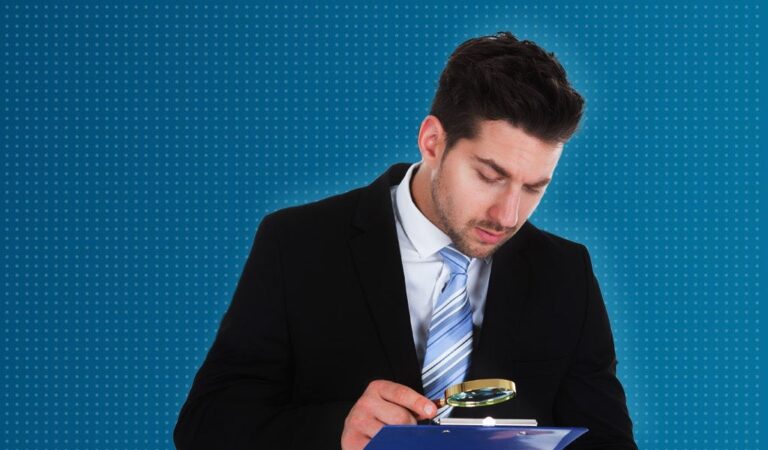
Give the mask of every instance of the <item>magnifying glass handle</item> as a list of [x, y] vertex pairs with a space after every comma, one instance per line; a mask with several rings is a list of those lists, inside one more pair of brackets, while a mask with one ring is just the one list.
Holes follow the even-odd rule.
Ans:
[[438, 409], [441, 408], [447, 404], [445, 398], [441, 398], [439, 399], [433, 399], [432, 401]]

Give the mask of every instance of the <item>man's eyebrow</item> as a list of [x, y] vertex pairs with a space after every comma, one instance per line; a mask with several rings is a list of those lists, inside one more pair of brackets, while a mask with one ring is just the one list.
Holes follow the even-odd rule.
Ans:
[[[474, 159], [486, 165], [495, 171], [499, 175], [506, 178], [510, 178], [510, 174], [493, 160], [474, 156]], [[540, 188], [545, 186], [549, 184], [551, 180], [550, 176], [533, 183], [525, 185], [532, 188]]]
[[486, 165], [498, 173], [501, 177], [509, 178], [510, 174], [493, 160], [479, 157], [475, 155], [474, 159]]

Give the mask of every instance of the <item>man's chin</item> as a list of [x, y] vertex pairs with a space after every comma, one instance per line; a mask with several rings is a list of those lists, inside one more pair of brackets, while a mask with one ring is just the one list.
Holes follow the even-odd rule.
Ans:
[[506, 240], [496, 244], [489, 244], [478, 241], [471, 242], [467, 248], [466, 244], [463, 249], [460, 249], [464, 254], [472, 258], [476, 258], [481, 259], [487, 258], [493, 255], [498, 249]]
[[491, 256], [508, 241], [515, 235], [515, 231], [507, 236], [495, 243], [488, 243], [478, 239], [465, 239], [463, 243], [465, 244], [463, 253], [470, 257], [483, 259]]
[[460, 233], [447, 233], [452, 239], [457, 249], [463, 254], [472, 258], [484, 259], [491, 256], [514, 235], [517, 230], [504, 237], [496, 242], [487, 242], [482, 239], [482, 234], [477, 233], [476, 226], [469, 226]]

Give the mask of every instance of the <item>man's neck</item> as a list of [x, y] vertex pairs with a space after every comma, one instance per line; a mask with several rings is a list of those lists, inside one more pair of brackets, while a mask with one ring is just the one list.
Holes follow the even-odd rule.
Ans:
[[436, 219], [437, 215], [434, 210], [430, 194], [431, 181], [429, 178], [431, 174], [423, 167], [423, 163], [415, 168], [415, 171], [412, 175], [409, 190], [414, 203], [419, 210], [431, 223], [440, 228]]

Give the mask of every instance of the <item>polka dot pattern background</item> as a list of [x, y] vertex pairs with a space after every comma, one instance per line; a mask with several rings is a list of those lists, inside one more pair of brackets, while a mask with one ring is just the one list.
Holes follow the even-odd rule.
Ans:
[[507, 29], [556, 53], [587, 102], [586, 116], [578, 135], [567, 145], [552, 186], [531, 220], [537, 225], [589, 246], [612, 322], [622, 379], [640, 448], [711, 449], [765, 447], [762, 434], [759, 252], [761, 27], [763, 10], [759, 2], [654, 4], [551, 2], [443, 3], [196, 5], [5, 3], [0, 7], [2, 187], [2, 290], [0, 447], [11, 449], [169, 449], [176, 416], [233, 293], [260, 219], [269, 211], [333, 195], [368, 183], [393, 162], [417, 160], [416, 134], [430, 104], [441, 69], [452, 49], [469, 37]]

